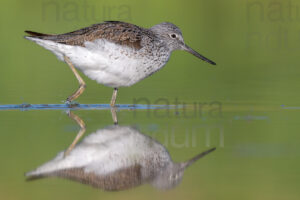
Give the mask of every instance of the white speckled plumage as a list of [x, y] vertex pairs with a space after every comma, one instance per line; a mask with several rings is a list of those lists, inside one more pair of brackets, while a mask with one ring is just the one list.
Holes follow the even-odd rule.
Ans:
[[[99, 39], [92, 42], [85, 42], [85, 47], [68, 45], [58, 43], [51, 41], [28, 37], [26, 38], [33, 41], [54, 53], [60, 61], [64, 61], [63, 55], [66, 55], [74, 65], [88, 77], [91, 79], [96, 81], [101, 84], [111, 87], [117, 88], [130, 86], [145, 78], [163, 67], [168, 60], [171, 53], [165, 53], [158, 49], [157, 52], [163, 54], [160, 62], [153, 62], [152, 56], [145, 57], [143, 53], [144, 49], [141, 49], [139, 54], [133, 49], [129, 47], [125, 47], [108, 41], [104, 39]], [[152, 67], [147, 69], [147, 65]]]
[[64, 157], [64, 152], [60, 152], [54, 159], [44, 164], [33, 171], [27, 173], [26, 176], [33, 176], [41, 174], [45, 174], [64, 169], [73, 168], [84, 168], [85, 173], [90, 173], [92, 172], [98, 175], [103, 175], [111, 173], [120, 169], [132, 166], [136, 164], [141, 164], [145, 169], [147, 166], [147, 159], [167, 162], [170, 162], [170, 155], [163, 146], [152, 139], [138, 132], [137, 130], [130, 127], [123, 127], [115, 126], [99, 130], [93, 133], [88, 136], [72, 150], [68, 156]]

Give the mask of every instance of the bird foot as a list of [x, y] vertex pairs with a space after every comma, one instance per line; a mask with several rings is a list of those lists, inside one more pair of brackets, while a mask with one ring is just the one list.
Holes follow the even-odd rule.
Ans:
[[80, 104], [74, 101], [72, 101], [66, 100], [65, 103], [68, 107], [73, 108], [78, 106]]

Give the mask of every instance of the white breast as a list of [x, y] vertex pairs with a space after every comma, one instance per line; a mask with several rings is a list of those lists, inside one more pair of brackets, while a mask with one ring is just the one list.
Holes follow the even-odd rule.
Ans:
[[163, 67], [169, 58], [169, 55], [165, 55], [159, 62], [155, 61], [152, 57], [147, 57], [143, 54], [144, 49], [137, 50], [132, 48], [116, 44], [103, 39], [96, 40], [92, 42], [85, 42], [85, 47], [60, 44], [50, 41], [27, 37], [26, 38], [34, 41], [38, 44], [51, 51], [61, 60], [63, 61], [63, 55], [66, 55], [76, 67], [91, 79], [96, 81], [101, 84], [111, 87], [119, 87], [130, 86], [145, 78], [156, 71]]

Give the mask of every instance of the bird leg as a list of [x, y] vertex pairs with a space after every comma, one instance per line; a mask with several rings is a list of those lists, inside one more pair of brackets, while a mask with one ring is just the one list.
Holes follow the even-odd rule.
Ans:
[[66, 63], [67, 63], [77, 79], [79, 83], [79, 87], [76, 92], [73, 93], [73, 94], [68, 97], [66, 101], [70, 103], [72, 101], [79, 97], [84, 91], [86, 87], [86, 83], [84, 81], [80, 76], [74, 66], [71, 62], [67, 56], [64, 56], [64, 59]]
[[112, 97], [110, 104], [111, 107], [114, 107], [115, 105], [116, 100], [117, 96], [118, 88], [114, 88], [113, 94]]
[[117, 126], [118, 122], [116, 110], [116, 107], [112, 107], [111, 110], [112, 118], [115, 126], [116, 124]]
[[77, 134], [77, 135], [71, 144], [68, 148], [64, 153], [64, 157], [66, 157], [72, 150], [78, 142], [79, 140], [84, 134], [86, 130], [86, 127], [84, 122], [81, 118], [74, 114], [70, 111], [68, 114], [68, 116], [76, 122], [80, 127], [80, 129], [78, 133]]

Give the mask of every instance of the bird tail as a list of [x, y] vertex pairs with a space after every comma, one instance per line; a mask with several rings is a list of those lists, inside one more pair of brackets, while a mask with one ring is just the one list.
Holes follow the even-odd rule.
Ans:
[[50, 171], [44, 171], [37, 168], [38, 169], [34, 170], [28, 172], [24, 174], [26, 178], [26, 181], [32, 181], [45, 178], [55, 176], [55, 173], [54, 173]]
[[41, 38], [42, 37], [51, 36], [51, 34], [38, 33], [38, 32], [31, 31], [25, 30], [25, 33], [29, 34], [29, 36], [33, 37], [37, 37]]
[[32, 31], [25, 30], [25, 33], [29, 34], [29, 36], [24, 36], [24, 38], [29, 40], [38, 39], [47, 39], [51, 36], [54, 36], [50, 34], [48, 34], [40, 33]]

